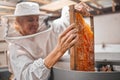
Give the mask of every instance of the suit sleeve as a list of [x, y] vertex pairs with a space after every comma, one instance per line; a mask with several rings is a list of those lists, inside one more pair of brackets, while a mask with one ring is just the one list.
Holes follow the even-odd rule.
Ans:
[[54, 32], [59, 34], [65, 30], [70, 24], [69, 13], [69, 8], [70, 7], [66, 6], [62, 9], [61, 16], [61, 17], [57, 19], [54, 20], [52, 24], [53, 28], [53, 30]]

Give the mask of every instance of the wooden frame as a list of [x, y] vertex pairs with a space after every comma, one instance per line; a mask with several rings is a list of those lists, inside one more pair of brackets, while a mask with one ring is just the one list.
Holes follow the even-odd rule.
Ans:
[[[80, 68], [78, 69], [79, 64], [78, 63], [78, 57], [79, 59], [78, 55], [79, 57], [78, 53], [79, 54], [77, 50], [77, 46], [75, 44], [74, 46], [70, 48], [70, 66], [71, 70], [80, 70]], [[70, 8], [70, 24], [75, 23], [75, 14], [76, 10], [74, 9], [74, 5], [71, 5]], [[92, 28], [93, 34], [94, 32], [94, 21], [92, 20], [94, 20], [92, 15], [88, 17], [90, 17], [91, 30]], [[94, 55], [94, 34], [93, 36], [93, 43], [92, 41], [93, 45], [93, 49], [92, 47], [93, 50], [92, 51]], [[88, 70], [93, 71], [92, 69], [88, 69]], [[93, 57], [94, 57], [94, 56], [93, 55]], [[93, 64], [94, 66], [94, 63]], [[92, 68], [93, 68], [93, 67], [92, 66]], [[85, 69], [85, 71], [86, 71], [86, 70]]]

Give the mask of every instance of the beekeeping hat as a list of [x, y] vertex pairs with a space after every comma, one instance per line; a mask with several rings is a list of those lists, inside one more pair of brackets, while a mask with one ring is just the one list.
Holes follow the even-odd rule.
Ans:
[[33, 15], [37, 15], [41, 14], [40, 10], [39, 9], [39, 4], [38, 4], [34, 2], [20, 2], [22, 3], [18, 3], [16, 6], [15, 13], [14, 11], [14, 16], [22, 16]]

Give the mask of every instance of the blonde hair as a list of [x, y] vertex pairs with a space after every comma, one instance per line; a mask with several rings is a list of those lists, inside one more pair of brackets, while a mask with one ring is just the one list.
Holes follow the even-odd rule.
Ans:
[[21, 28], [20, 30], [21, 26], [20, 22], [22, 21], [21, 18], [22, 17], [16, 17], [14, 26], [15, 30], [19, 32], [20, 34], [21, 32]]

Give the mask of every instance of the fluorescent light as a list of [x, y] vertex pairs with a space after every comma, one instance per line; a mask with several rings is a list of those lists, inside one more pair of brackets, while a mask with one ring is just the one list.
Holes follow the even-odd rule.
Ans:
[[0, 8], [12, 9], [15, 9], [15, 7], [6, 6], [0, 5]]
[[6, 12], [0, 12], [0, 16], [3, 15], [13, 14], [14, 13]]

